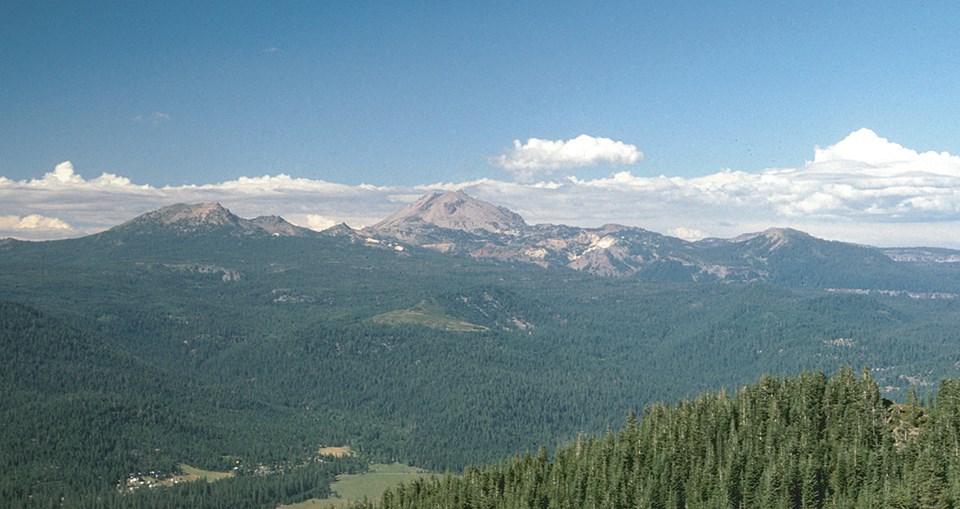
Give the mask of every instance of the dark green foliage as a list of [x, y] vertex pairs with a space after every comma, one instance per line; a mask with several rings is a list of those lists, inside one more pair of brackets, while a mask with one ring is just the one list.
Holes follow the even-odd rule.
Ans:
[[[767, 286], [658, 285], [443, 256], [427, 252], [403, 253], [366, 247], [342, 239], [205, 236], [190, 238], [158, 235], [95, 236], [71, 241], [0, 244], [0, 392], [0, 497], [15, 499], [43, 493], [103, 492], [131, 472], [175, 469], [180, 462], [211, 469], [229, 469], [239, 457], [244, 468], [301, 464], [321, 445], [349, 444], [368, 459], [397, 460], [440, 471], [497, 461], [520, 450], [550, 447], [610, 429], [626, 409], [737, 385], [768, 372], [788, 374], [816, 368], [833, 371], [839, 365], [873, 365], [885, 395], [902, 400], [908, 375], [928, 380], [955, 373], [960, 307], [957, 302], [788, 291]], [[812, 501], [829, 475], [818, 467], [821, 457], [811, 454], [799, 463], [783, 464], [794, 484], [782, 486], [757, 462], [730, 463], [746, 480], [713, 494], [755, 496], [747, 489], [766, 485]], [[371, 317], [425, 303], [449, 316], [488, 328], [483, 332], [451, 332], [414, 325], [378, 325]], [[677, 470], [664, 470], [663, 500], [683, 499]], [[572, 489], [598, 498], [606, 487], [583, 477]], [[700, 460], [707, 469], [733, 461], [725, 449]], [[843, 468], [834, 483], [846, 483], [860, 475], [860, 462]], [[544, 500], [539, 493], [529, 492], [531, 504]], [[635, 485], [638, 480], [621, 476], [616, 482]], [[620, 461], [635, 465], [636, 459], [625, 455]]]
[[56, 488], [47, 488], [36, 491], [27, 496], [22, 493], [5, 493], [4, 507], [88, 507], [101, 509], [122, 508], [163, 509], [179, 507], [204, 509], [231, 508], [268, 509], [276, 507], [280, 504], [293, 504], [313, 498], [328, 498], [331, 494], [330, 485], [340, 473], [360, 473], [366, 468], [359, 461], [352, 459], [336, 459], [323, 462], [312, 462], [282, 471], [260, 474], [239, 475], [210, 483], [202, 481], [181, 483], [174, 486], [159, 488], [143, 488], [133, 491], [122, 489], [117, 490]]
[[301, 463], [316, 447], [317, 437], [303, 437], [306, 418], [281, 407], [249, 400], [150, 366], [126, 353], [114, 351], [91, 336], [34, 309], [0, 301], [0, 363], [7, 368], [0, 372], [3, 397], [0, 401], [0, 473], [0, 500], [43, 506], [44, 497], [66, 497], [81, 505], [110, 493], [117, 482], [134, 472], [155, 471], [161, 476], [176, 472], [181, 461], [205, 467], [226, 470], [236, 467], [241, 473], [255, 471], [257, 464], [236, 463], [235, 457], [271, 464]]
[[767, 377], [730, 395], [721, 392], [671, 406], [649, 405], [639, 421], [631, 414], [623, 430], [593, 439], [581, 438], [558, 449], [549, 462], [544, 451], [519, 456], [493, 467], [467, 468], [462, 476], [429, 477], [389, 491], [375, 507], [386, 509], [413, 507], [579, 508], [762, 508], [899, 507], [914, 508], [955, 507], [960, 500], [960, 430], [956, 417], [960, 411], [960, 381], [943, 381], [933, 405], [923, 408], [914, 403], [896, 404], [882, 398], [869, 371], [864, 370], [858, 378], [847, 368], [828, 380], [820, 372], [806, 372], [791, 380]]

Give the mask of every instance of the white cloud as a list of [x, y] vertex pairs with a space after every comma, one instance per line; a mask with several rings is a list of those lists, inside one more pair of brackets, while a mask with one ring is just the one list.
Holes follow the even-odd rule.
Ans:
[[491, 160], [496, 166], [513, 172], [522, 177], [528, 177], [541, 172], [549, 173], [558, 170], [600, 165], [620, 165], [637, 163], [644, 156], [636, 146], [602, 137], [594, 137], [582, 134], [572, 140], [549, 140], [530, 138], [524, 144], [518, 139], [513, 141], [513, 149]]
[[303, 221], [295, 224], [317, 231], [322, 231], [338, 224], [335, 220], [318, 214], [306, 214]]
[[666, 232], [668, 235], [690, 241], [702, 239], [708, 236], [701, 231], [696, 229], [679, 226], [681, 227], [672, 228]]
[[[858, 130], [832, 146], [813, 149], [813, 159], [795, 168], [772, 168], [757, 172], [725, 170], [697, 177], [643, 176], [623, 170], [602, 178], [586, 179], [570, 176], [525, 183], [487, 179], [408, 186], [347, 185], [281, 174], [239, 178], [224, 183], [159, 187], [135, 184], [128, 179], [108, 172], [87, 181], [67, 161], [35, 180], [14, 181], [0, 176], [0, 216], [7, 218], [0, 235], [22, 238], [49, 238], [94, 233], [170, 203], [218, 201], [241, 216], [280, 215], [295, 223], [317, 230], [343, 221], [355, 228], [373, 224], [427, 192], [461, 189], [474, 196], [514, 210], [532, 224], [546, 222], [585, 226], [621, 223], [686, 238], [729, 237], [774, 226], [790, 226], [826, 238], [880, 245], [927, 245], [960, 248], [960, 157], [943, 152], [918, 152], [885, 139], [868, 130]], [[16, 229], [9, 225], [33, 214], [61, 220], [72, 229]]]
[[[74, 227], [71, 231], [61, 230], [59, 237], [83, 235], [97, 232], [126, 221], [142, 213], [173, 203], [219, 202], [245, 218], [263, 215], [281, 215], [298, 224], [313, 228], [326, 224], [322, 218], [327, 218], [335, 224], [343, 221], [355, 227], [372, 224], [395, 211], [406, 199], [397, 200], [391, 197], [396, 194], [413, 196], [427, 191], [410, 188], [397, 188], [368, 185], [352, 186], [305, 178], [294, 178], [284, 174], [240, 178], [226, 182], [194, 185], [156, 187], [135, 184], [128, 178], [111, 173], [102, 173], [98, 178], [86, 179], [76, 172], [69, 161], [57, 165], [54, 170], [37, 179], [17, 181], [0, 177], [0, 215], [20, 217], [31, 214], [57, 215]], [[25, 229], [0, 228], [0, 237], [11, 236], [23, 239], [46, 239], [52, 236]]]
[[919, 153], [879, 136], [870, 129], [862, 128], [850, 134], [843, 140], [832, 146], [823, 149], [816, 147], [813, 163], [826, 168], [835, 167], [831, 163], [845, 164], [861, 167], [870, 167], [884, 174], [890, 174], [905, 170], [905, 165], [915, 166], [916, 171], [955, 176], [960, 176], [960, 158], [945, 152], [940, 153], [932, 152]]
[[71, 162], [65, 161], [55, 166], [55, 169], [51, 172], [45, 174], [43, 180], [44, 182], [48, 182], [53, 184], [62, 183], [83, 183], [82, 178], [74, 173], [74, 168]]
[[14, 215], [8, 216], [0, 216], [0, 232], [13, 232], [25, 230], [36, 232], [50, 232], [55, 231], [61, 233], [69, 232], [74, 229], [64, 221], [53, 217], [49, 217], [38, 214], [30, 214], [22, 217]]

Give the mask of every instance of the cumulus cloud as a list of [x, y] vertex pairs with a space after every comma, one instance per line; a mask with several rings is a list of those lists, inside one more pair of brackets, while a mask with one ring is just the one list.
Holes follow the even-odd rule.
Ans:
[[52, 184], [62, 184], [75, 183], [73, 184], [83, 183], [82, 178], [74, 173], [74, 168], [71, 162], [66, 161], [56, 165], [53, 171], [45, 174], [41, 182], [46, 182]]
[[960, 158], [946, 153], [927, 152], [922, 154], [881, 137], [871, 130], [866, 128], [862, 128], [852, 133], [836, 144], [826, 148], [816, 148], [813, 162], [822, 165], [837, 162], [848, 162], [860, 166], [869, 165], [875, 168], [895, 167], [903, 163], [912, 164], [922, 162], [924, 166], [923, 170], [935, 172], [945, 170], [949, 173], [955, 173]]
[[[172, 203], [219, 202], [241, 216], [280, 215], [297, 224], [318, 230], [344, 221], [354, 228], [372, 224], [428, 192], [457, 189], [520, 213], [529, 223], [559, 223], [580, 226], [597, 226], [607, 223], [633, 225], [684, 238], [730, 237], [775, 226], [794, 227], [825, 238], [879, 245], [924, 245], [960, 248], [960, 157], [943, 152], [918, 152], [886, 139], [864, 128], [825, 148], [813, 147], [813, 159], [795, 168], [772, 168], [757, 172], [725, 170], [696, 177], [642, 176], [622, 170], [600, 178], [585, 179], [571, 176], [529, 182], [488, 179], [406, 186], [347, 185], [281, 174], [239, 178], [221, 183], [158, 187], [134, 184], [127, 178], [110, 173], [86, 180], [66, 161], [36, 180], [15, 181], [0, 177], [0, 216], [6, 218], [0, 236], [44, 238], [92, 233], [126, 221], [139, 214]], [[37, 229], [10, 227], [31, 215], [60, 219], [72, 229], [47, 229], [42, 237]]]
[[0, 238], [20, 238], [36, 240], [56, 239], [77, 234], [69, 223], [55, 217], [50, 217], [39, 214], [29, 214], [24, 216], [14, 215], [0, 215]]
[[637, 163], [644, 156], [636, 146], [612, 139], [583, 134], [570, 140], [549, 140], [530, 138], [524, 144], [518, 139], [513, 141], [513, 149], [493, 158], [492, 162], [498, 167], [514, 172], [519, 176], [528, 177], [538, 173], [549, 173], [558, 170], [600, 165], [621, 165]]
[[0, 231], [17, 230], [29, 230], [48, 231], [52, 230], [69, 231], [73, 228], [67, 223], [57, 218], [44, 216], [39, 214], [32, 214], [22, 217], [14, 215], [0, 216]]
[[338, 224], [335, 220], [318, 214], [306, 214], [302, 222], [297, 222], [298, 225], [317, 231], [322, 231]]

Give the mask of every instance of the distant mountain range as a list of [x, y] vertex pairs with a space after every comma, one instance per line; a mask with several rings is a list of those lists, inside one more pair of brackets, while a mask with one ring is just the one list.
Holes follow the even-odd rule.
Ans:
[[786, 287], [831, 289], [847, 292], [904, 292], [933, 297], [955, 297], [960, 291], [960, 251], [936, 248], [881, 248], [820, 239], [791, 228], [773, 228], [728, 239], [711, 238], [692, 242], [631, 226], [609, 224], [593, 228], [546, 224], [529, 225], [515, 212], [466, 195], [461, 190], [426, 195], [376, 224], [356, 231], [342, 223], [320, 233], [294, 225], [277, 216], [263, 216], [252, 219], [240, 218], [218, 204], [174, 205], [150, 212], [93, 237], [106, 241], [159, 233], [176, 235], [215, 234], [241, 238], [279, 236], [348, 238], [354, 242], [398, 250], [421, 249], [500, 262], [531, 264], [545, 268], [579, 271], [601, 276], [630, 277], [659, 282], [714, 282], [737, 283], [764, 282]]
[[787, 228], [774, 228], [729, 239], [708, 239], [692, 242], [635, 227], [613, 224], [592, 228], [545, 224], [529, 225], [516, 213], [474, 198], [460, 191], [427, 195], [380, 222], [356, 233], [360, 236], [377, 243], [415, 246], [447, 253], [465, 254], [475, 258], [536, 264], [545, 267], [570, 269], [605, 276], [628, 277], [632, 276], [659, 281], [713, 281], [741, 283], [763, 281], [785, 286], [847, 289], [926, 290], [955, 288], [960, 274], [960, 251], [924, 248], [900, 248], [886, 249], [820, 239], [800, 231]]

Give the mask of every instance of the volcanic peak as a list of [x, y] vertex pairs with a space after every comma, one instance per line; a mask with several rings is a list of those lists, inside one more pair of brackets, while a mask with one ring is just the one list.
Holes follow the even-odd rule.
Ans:
[[508, 209], [476, 199], [459, 190], [427, 195], [371, 227], [372, 231], [406, 230], [412, 227], [427, 225], [468, 232], [487, 232], [499, 234], [517, 235], [527, 226], [522, 217]]

